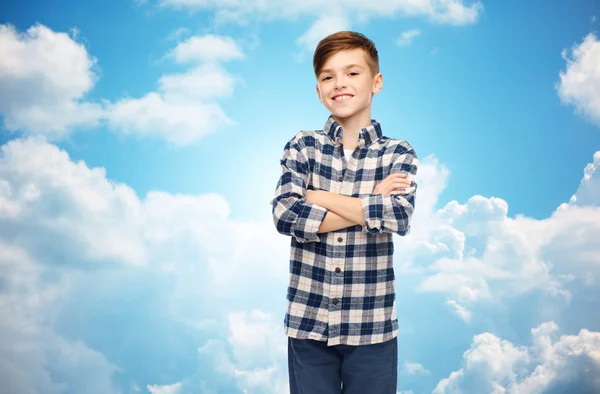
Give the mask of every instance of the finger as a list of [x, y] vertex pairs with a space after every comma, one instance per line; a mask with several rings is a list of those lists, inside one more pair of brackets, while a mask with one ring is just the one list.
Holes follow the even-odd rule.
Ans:
[[412, 186], [411, 182], [403, 181], [398, 181], [400, 182], [395, 182], [391, 184], [388, 189], [386, 187], [385, 192], [389, 193], [393, 191], [398, 191], [405, 192]]
[[409, 187], [411, 186], [411, 182], [403, 181], [396, 181], [398, 182], [394, 182], [389, 185], [390, 186], [388, 190], [394, 189], [397, 188], [404, 188]]
[[404, 194], [406, 192], [406, 188], [397, 188], [392, 190], [388, 192], [387, 192], [386, 196], [389, 196], [393, 194]]
[[388, 196], [394, 194], [405, 194], [406, 192], [406, 188], [397, 188], [399, 189], [395, 189], [387, 193], [386, 196]]
[[403, 173], [393, 173], [388, 176], [388, 178], [398, 178], [398, 177], [402, 178], [406, 178], [407, 176], [407, 174]]

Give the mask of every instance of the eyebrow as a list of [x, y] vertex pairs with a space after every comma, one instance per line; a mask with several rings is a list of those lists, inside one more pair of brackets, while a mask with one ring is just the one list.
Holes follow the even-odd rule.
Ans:
[[[363, 69], [365, 68], [360, 65], [356, 64], [350, 64], [344, 67], [346, 70], [351, 68], [356, 67]], [[319, 74], [319, 75], [323, 73], [330, 73], [334, 70], [330, 69], [323, 69]]]

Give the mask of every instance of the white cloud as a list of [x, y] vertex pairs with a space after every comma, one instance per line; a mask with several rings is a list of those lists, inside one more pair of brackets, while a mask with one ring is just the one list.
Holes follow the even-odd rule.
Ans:
[[413, 362], [405, 361], [402, 366], [402, 373], [406, 375], [426, 375], [430, 374], [430, 370], [429, 372], [422, 364], [415, 362]]
[[4, 119], [4, 127], [10, 131], [21, 130], [30, 134], [45, 134], [55, 138], [65, 137], [73, 128], [96, 127], [103, 115], [102, 107], [98, 104], [87, 102], [84, 99], [94, 86], [98, 78], [96, 60], [88, 54], [84, 46], [66, 33], [57, 33], [40, 24], [31, 27], [24, 33], [18, 33], [12, 25], [0, 25], [0, 112]]
[[209, 34], [202, 36], [195, 36], [191, 37], [185, 41], [178, 44], [172, 51], [170, 55], [176, 62], [181, 64], [192, 63], [211, 62], [226, 61], [238, 59], [242, 59], [244, 56], [238, 44], [230, 37]]
[[183, 27], [179, 27], [171, 32], [168, 37], [167, 39], [170, 40], [178, 41], [182, 39], [182, 37], [188, 36], [190, 34], [190, 30], [187, 28]]
[[558, 94], [563, 103], [574, 106], [577, 113], [582, 115], [600, 127], [600, 43], [594, 34], [590, 32], [580, 44], [574, 46], [571, 50], [571, 57], [567, 56], [567, 51], [563, 50], [562, 56], [566, 62], [566, 71], [560, 71], [560, 82], [557, 84]]
[[434, 390], [434, 394], [444, 394], [470, 392], [505, 393], [551, 393], [555, 392], [590, 393], [600, 391], [600, 333], [583, 329], [576, 335], [564, 335], [557, 339], [554, 338], [558, 328], [554, 322], [546, 322], [531, 330], [533, 343], [531, 347], [516, 346], [489, 333], [485, 333], [475, 336], [470, 349], [464, 353], [464, 367], [451, 373], [448, 378], [442, 379]]
[[[218, 373], [225, 377], [219, 383], [235, 381], [238, 387], [257, 393], [279, 393], [286, 388], [285, 342], [279, 317], [249, 308], [271, 310], [282, 303], [268, 300], [259, 292], [285, 291], [288, 252], [289, 240], [276, 234], [269, 219], [262, 222], [236, 222], [229, 219], [229, 206], [223, 198], [214, 194], [198, 196], [152, 192], [140, 199], [128, 186], [109, 181], [102, 168], [88, 168], [84, 162], [73, 162], [64, 151], [37, 138], [12, 141], [2, 146], [0, 160], [0, 200], [12, 208], [0, 212], [0, 254], [10, 256], [12, 263], [0, 262], [0, 303], [3, 328], [0, 345], [7, 369], [0, 369], [0, 377], [9, 376], [21, 387], [19, 393], [39, 387], [54, 387], [44, 362], [42, 341], [48, 340], [84, 356], [86, 369], [69, 375], [69, 382], [97, 372], [98, 392], [112, 393], [110, 378], [117, 368], [99, 352], [87, 348], [84, 343], [69, 342], [46, 325], [55, 319], [66, 298], [85, 298], [85, 292], [73, 293], [73, 287], [86, 276], [95, 289], [106, 285], [98, 275], [101, 265], [133, 270], [150, 270], [169, 284], [162, 299], [168, 300], [169, 317], [175, 322], [198, 323], [225, 314], [222, 336], [198, 350], [202, 361], [213, 356]], [[396, 238], [400, 269], [422, 276], [421, 290], [447, 295], [447, 305], [458, 313], [477, 313], [473, 307], [482, 300], [517, 296], [528, 290], [542, 290], [562, 297], [575, 280], [590, 284], [600, 279], [599, 248], [593, 235], [600, 232], [598, 201], [579, 206], [570, 204], [543, 221], [522, 217], [508, 218], [508, 205], [500, 199], [475, 196], [465, 204], [452, 202], [437, 210], [438, 198], [448, 179], [449, 171], [432, 156], [422, 162], [419, 174], [419, 197], [412, 237]], [[463, 372], [457, 371], [453, 382], [468, 374], [468, 367], [482, 368], [490, 379], [508, 380], [498, 369], [519, 366], [523, 349], [489, 335], [480, 337]], [[70, 356], [57, 351], [54, 345], [48, 345], [61, 370], [74, 371]], [[197, 387], [207, 393], [219, 391], [199, 375]], [[16, 350], [24, 343], [32, 351], [23, 359]], [[500, 356], [492, 364], [479, 361], [488, 353]], [[194, 379], [173, 379], [181, 384], [181, 390]], [[589, 170], [588, 184], [594, 183], [597, 172]], [[515, 381], [522, 385], [536, 383], [519, 377]], [[140, 382], [158, 390], [157, 382]], [[96, 271], [89, 275], [84, 268], [93, 266]], [[27, 327], [29, 331], [16, 333], [16, 328]], [[236, 310], [230, 311], [231, 300], [235, 300]], [[53, 285], [42, 282], [51, 277]], [[524, 351], [531, 358], [534, 352]], [[75, 277], [70, 271], [81, 272]]]
[[236, 123], [228, 117], [216, 101], [220, 98], [231, 96], [238, 80], [217, 63], [242, 58], [244, 54], [232, 38], [207, 34], [206, 36], [194, 36], [177, 45], [168, 56], [179, 63], [195, 65], [183, 73], [163, 75], [158, 81], [159, 87], [157, 92], [151, 92], [140, 98], [125, 98], [109, 106], [108, 113], [109, 125], [123, 133], [141, 136], [158, 136], [177, 146], [183, 146], [194, 142], [224, 126]]
[[223, 382], [233, 383], [235, 387], [245, 393], [266, 394], [278, 394], [289, 392], [287, 364], [287, 342], [279, 319], [275, 319], [271, 314], [258, 310], [232, 312], [228, 314], [228, 335], [226, 341], [210, 339], [198, 349], [198, 356], [212, 367], [209, 371], [199, 370], [181, 382], [177, 389], [183, 392], [194, 391], [198, 390], [203, 393], [231, 392], [233, 388], [229, 386], [224, 386]]
[[598, 178], [597, 163], [600, 152], [594, 155], [594, 162], [586, 167], [583, 180], [575, 196], [582, 205], [564, 204], [548, 218], [540, 220], [520, 216], [508, 218], [508, 204], [499, 198], [471, 197], [464, 205], [454, 201], [435, 211], [434, 206], [441, 189], [432, 187], [439, 179], [439, 185], [444, 185], [448, 176], [439, 176], [440, 166], [424, 159], [418, 178], [420, 190], [410, 239], [399, 238], [396, 242], [404, 252], [395, 259], [405, 272], [414, 274], [421, 278], [417, 290], [438, 293], [446, 296], [446, 303], [458, 317], [467, 322], [472, 321], [476, 306], [480, 303], [511, 299], [532, 291], [542, 291], [562, 303], [571, 301], [572, 291], [582, 285], [591, 287], [600, 282], [600, 247], [595, 240], [595, 234], [600, 233], [600, 194], [596, 193]]
[[286, 343], [284, 340], [283, 324], [277, 324], [278, 320], [270, 314], [257, 310], [253, 310], [249, 312], [234, 312], [229, 314], [229, 331], [228, 340], [234, 351], [234, 355], [240, 368], [248, 368], [258, 364], [267, 364], [286, 354]]
[[[195, 195], [176, 195], [155, 191], [149, 192], [142, 201], [129, 186], [107, 180], [104, 168], [89, 168], [82, 162], [72, 162], [67, 153], [40, 139], [29, 138], [13, 140], [2, 146], [0, 160], [0, 198], [12, 207], [7, 215], [0, 217], [3, 239], [18, 243], [36, 257], [44, 258], [50, 255], [67, 259], [63, 264], [89, 265], [110, 262], [139, 266], [155, 264], [162, 269], [167, 266], [172, 271], [182, 275], [178, 284], [194, 298], [198, 290], [215, 297], [234, 297], [256, 288], [241, 285], [257, 270], [265, 271], [261, 277], [264, 282], [285, 283], [286, 267], [273, 262], [287, 259], [287, 240], [275, 232], [269, 217], [263, 222], [236, 222], [228, 220], [229, 205], [221, 196], [215, 194]], [[184, 265], [178, 258], [197, 259], [199, 253], [207, 255], [204, 264]], [[188, 256], [178, 256], [172, 246], [189, 238], [189, 249], [182, 250]], [[196, 281], [198, 276], [211, 273], [211, 280], [199, 289]]]
[[584, 175], [576, 192], [571, 198], [569, 202], [570, 205], [584, 206], [595, 205], [600, 205], [600, 151], [597, 151], [593, 157], [593, 162], [585, 166]]
[[465, 307], [456, 301], [454, 300], [448, 300], [447, 299], [446, 304], [452, 307], [455, 313], [464, 321], [468, 323], [470, 322], [471, 318], [471, 312]]
[[300, 46], [304, 48], [304, 52], [296, 56], [300, 58], [307, 53], [312, 55], [319, 41], [325, 37], [336, 32], [348, 30], [350, 29], [350, 22], [346, 17], [339, 15], [330, 15], [328, 14], [317, 18], [306, 32], [295, 41]]
[[116, 260], [138, 265], [147, 263], [147, 256], [140, 234], [143, 225], [140, 202], [130, 188], [124, 185], [114, 184], [106, 179], [104, 168], [88, 169], [83, 162], [73, 163], [66, 153], [55, 146], [33, 138], [23, 140], [13, 140], [2, 146], [0, 153], [0, 184], [10, 185], [1, 191], [0, 199], [8, 202], [16, 214], [0, 216], [0, 222], [9, 232], [1, 232], [3, 239], [13, 241], [18, 240], [29, 252], [40, 258], [47, 257], [50, 252], [56, 258], [66, 253], [79, 261], [91, 263]]
[[162, 76], [159, 81], [159, 91], [164, 100], [180, 105], [190, 101], [195, 102], [200, 102], [225, 97], [231, 96], [234, 90], [236, 80], [220, 66], [207, 64], [194, 68], [183, 74], [174, 74]]
[[111, 127], [126, 135], [137, 135], [142, 137], [155, 136], [162, 138], [176, 146], [182, 146], [192, 143], [226, 125], [235, 123], [226, 116], [221, 107], [215, 103], [191, 102], [186, 103], [182, 100], [177, 102], [169, 101], [159, 93], [152, 92], [139, 99], [133, 98], [126, 98], [119, 101], [109, 107], [109, 123]]
[[[235, 222], [228, 219], [229, 209], [227, 202], [218, 195], [175, 195], [155, 191], [140, 199], [128, 186], [109, 181], [103, 168], [89, 168], [82, 162], [73, 162], [65, 152], [39, 138], [11, 140], [1, 147], [0, 159], [0, 199], [12, 208], [0, 215], [0, 307], [0, 381], [7, 382], [16, 394], [31, 392], [61, 392], [64, 383], [77, 388], [76, 392], [102, 393], [106, 394], [118, 392], [111, 382], [117, 369], [100, 353], [90, 349], [82, 342], [69, 342], [52, 328], [59, 313], [67, 313], [69, 302], [86, 298], [92, 289], [108, 297], [116, 292], [118, 300], [132, 294], [123, 281], [129, 276], [153, 273], [163, 281], [160, 285], [143, 283], [160, 289], [169, 284], [163, 298], [168, 305], [171, 322], [194, 324], [225, 313], [219, 301], [232, 298], [240, 308], [250, 305], [258, 306], [256, 292], [281, 287], [281, 294], [285, 294], [286, 266], [280, 263], [288, 258], [288, 246], [285, 238], [276, 233], [269, 218], [263, 222]], [[278, 390], [285, 375], [281, 359], [285, 343], [279, 319], [258, 311], [232, 313], [228, 323], [235, 364], [225, 370], [243, 386], [273, 390], [273, 380], [279, 378]], [[178, 383], [161, 387], [154, 382], [142, 382], [152, 392], [175, 392]], [[45, 360], [51, 360], [52, 370], [64, 375], [63, 383], [53, 381]], [[104, 308], [115, 309], [110, 303], [103, 306], [96, 301], [93, 308], [96, 315]], [[84, 379], [96, 385], [94, 389], [83, 389]], [[254, 278], [261, 271], [258, 288], [249, 278]], [[200, 302], [211, 304], [213, 309], [198, 306]], [[273, 304], [269, 299], [262, 297], [270, 308]], [[115, 271], [115, 276], [105, 274], [106, 270]]]
[[[125, 97], [112, 102], [108, 98], [97, 104], [85, 101], [85, 97], [93, 88], [97, 79], [96, 60], [88, 54], [86, 48], [74, 40], [78, 33], [74, 32], [72, 37], [64, 33], [57, 33], [41, 25], [32, 26], [25, 34], [19, 34], [13, 26], [0, 25], [0, 112], [4, 119], [4, 127], [11, 131], [21, 131], [28, 135], [39, 134], [51, 139], [66, 138], [70, 133], [85, 128], [96, 127], [105, 122], [115, 131], [140, 137], [155, 136], [177, 146], [189, 144], [234, 122], [224, 112], [218, 103], [219, 99], [231, 96], [239, 79], [228, 72], [218, 63], [243, 58], [241, 49], [232, 38], [212, 35], [194, 36], [179, 44], [166, 56], [178, 63], [189, 65], [189, 69], [181, 73], [164, 75], [158, 80], [158, 91], [148, 93], [139, 98]], [[9, 210], [14, 208], [6, 207], [1, 210]]]
[[[291, 0], [254, 0], [250, 1], [232, 0], [224, 2], [213, 0], [158, 0], [160, 6], [194, 11], [211, 10], [215, 12], [215, 17], [219, 23], [230, 22], [245, 24], [249, 20], [264, 20], [268, 21], [280, 19], [293, 20], [306, 16], [317, 18], [309, 30], [298, 39], [297, 43], [303, 45], [305, 50], [309, 51], [322, 38], [331, 32], [334, 27], [345, 28], [355, 22], [364, 23], [378, 17], [387, 18], [397, 16], [424, 17], [435, 23], [440, 23], [454, 25], [467, 25], [476, 23], [484, 8], [480, 1], [469, 2], [469, 4], [462, 0], [385, 0], [374, 2], [366, 2], [358, 0], [341, 0], [334, 2], [319, 0], [312, 0], [300, 2]], [[333, 18], [334, 22], [328, 29], [324, 22], [328, 18]], [[322, 17], [329, 14], [331, 17]]]
[[266, 20], [295, 18], [299, 16], [319, 16], [324, 14], [345, 12], [351, 15], [373, 16], [393, 16], [397, 14], [412, 16], [422, 16], [427, 17], [437, 22], [458, 25], [475, 23], [483, 10], [482, 2], [476, 1], [467, 6], [463, 0], [425, 0], [421, 1], [407, 0], [384, 0], [374, 3], [367, 3], [356, 0], [341, 0], [334, 3], [321, 0], [313, 0], [302, 2], [287, 0], [276, 1], [272, 0], [263, 1], [255, 0], [251, 1], [233, 0], [222, 2], [214, 0], [161, 0], [160, 4], [167, 7], [180, 8], [192, 10], [213, 9], [218, 17], [227, 20], [243, 21], [242, 17], [261, 17]]
[[229, 331], [228, 342], [232, 346], [236, 363], [235, 376], [239, 382], [238, 386], [246, 392], [270, 394], [280, 394], [288, 391], [287, 360], [287, 342], [280, 319], [269, 314], [258, 310], [247, 312], [234, 312], [229, 315]]
[[0, 243], [0, 317], [0, 379], [4, 392], [16, 394], [37, 393], [63, 393], [67, 388], [75, 392], [84, 392], [92, 394], [116, 393], [117, 390], [112, 381], [113, 374], [117, 371], [117, 367], [109, 362], [103, 354], [91, 349], [80, 341], [68, 339], [52, 331], [52, 324], [60, 308], [58, 301], [65, 293], [67, 284], [63, 282], [47, 281], [48, 271], [39, 265], [25, 249], [8, 243], [1, 237]]
[[163, 386], [155, 385], [147, 385], [146, 387], [151, 394], [179, 394], [182, 383], [179, 383], [181, 382], [169, 385], [161, 385]]
[[397, 43], [402, 46], [406, 46], [411, 44], [414, 38], [420, 36], [420, 31], [417, 29], [413, 29], [411, 30], [405, 31], [401, 33], [401, 36], [397, 39]]

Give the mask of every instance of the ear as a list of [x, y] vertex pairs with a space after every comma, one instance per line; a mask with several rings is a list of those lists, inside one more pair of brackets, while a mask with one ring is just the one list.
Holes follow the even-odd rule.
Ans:
[[319, 99], [322, 103], [321, 93], [319, 87], [318, 83], [317, 85], [316, 83], [316, 91]]
[[381, 73], [377, 73], [374, 78], [373, 81], [373, 91], [371, 91], [375, 94], [380, 92], [382, 88], [383, 82], [383, 77]]

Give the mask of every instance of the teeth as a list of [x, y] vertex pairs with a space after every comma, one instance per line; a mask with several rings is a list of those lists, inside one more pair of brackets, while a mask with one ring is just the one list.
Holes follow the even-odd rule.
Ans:
[[351, 98], [351, 96], [349, 95], [344, 95], [342, 96], [338, 96], [333, 99], [337, 101], [345, 100]]

